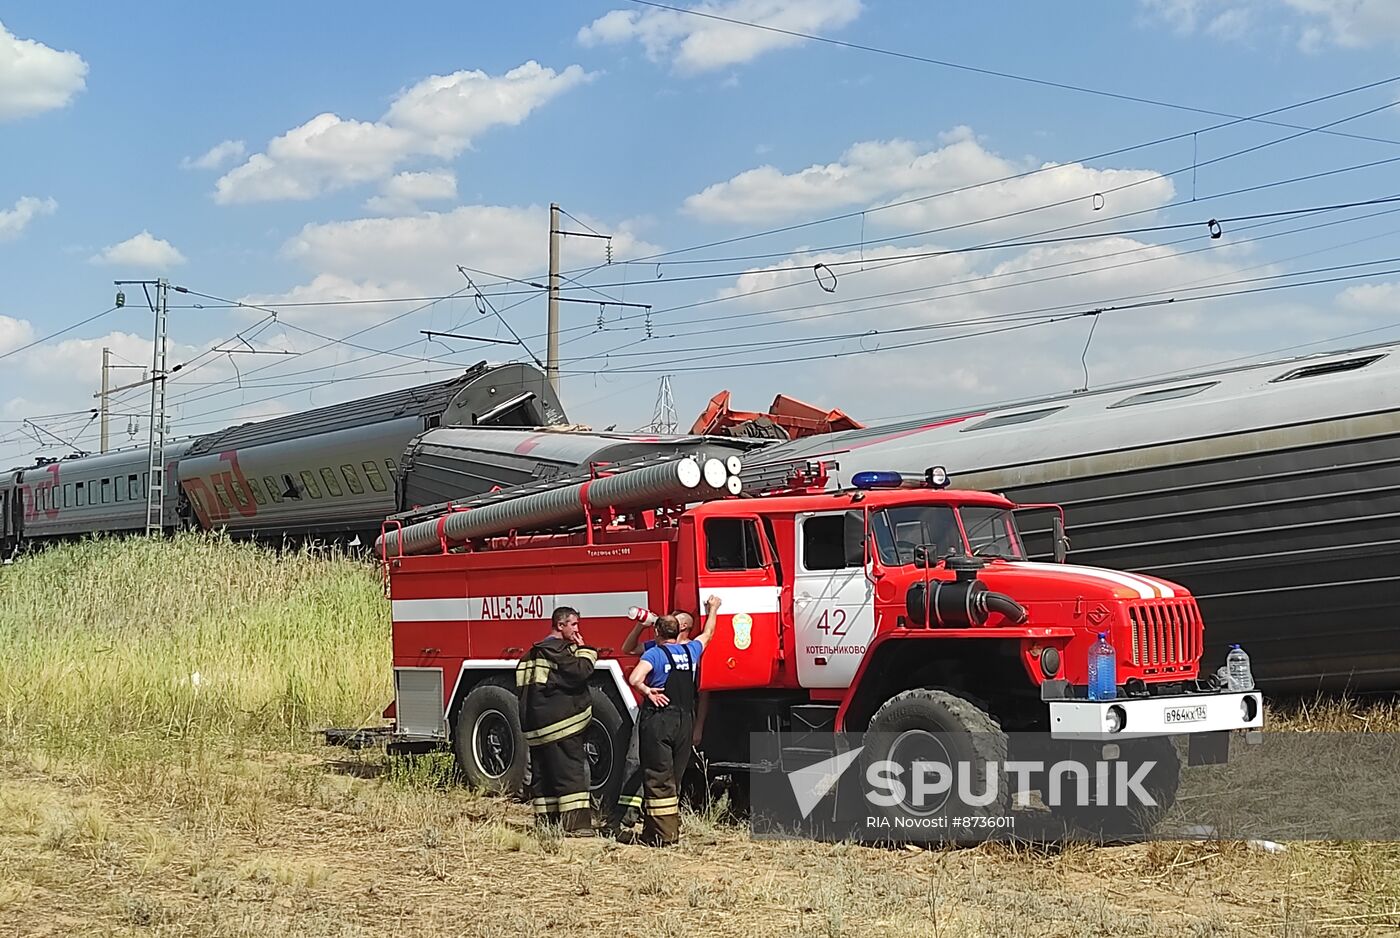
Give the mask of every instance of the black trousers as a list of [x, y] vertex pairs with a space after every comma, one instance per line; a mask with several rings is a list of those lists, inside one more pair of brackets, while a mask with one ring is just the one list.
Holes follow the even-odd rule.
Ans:
[[662, 708], [645, 707], [640, 719], [639, 748], [643, 779], [643, 839], [656, 844], [672, 844], [678, 839], [680, 828], [679, 803], [679, 787], [688, 765], [692, 747], [693, 715], [688, 708], [670, 706]]
[[558, 822], [567, 830], [586, 830], [591, 828], [590, 776], [585, 747], [585, 732], [580, 731], [564, 739], [530, 748], [532, 802], [537, 822]]
[[634, 723], [630, 732], [628, 749], [624, 761], [623, 780], [620, 790], [618, 802], [611, 810], [609, 821], [615, 826], [631, 825], [635, 822], [642, 809], [642, 774], [639, 745], [640, 723]]

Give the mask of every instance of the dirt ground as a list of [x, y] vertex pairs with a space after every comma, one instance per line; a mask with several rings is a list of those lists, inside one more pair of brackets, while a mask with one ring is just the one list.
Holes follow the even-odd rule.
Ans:
[[537, 835], [523, 806], [442, 784], [429, 772], [403, 773], [374, 755], [346, 761], [342, 752], [327, 750], [308, 755], [245, 754], [116, 779], [40, 758], [9, 756], [0, 768], [0, 936], [351, 936], [728, 935], [1115, 936], [1400, 935], [1400, 846], [1290, 843], [1281, 854], [1233, 843], [1164, 843], [1119, 847], [984, 847], [933, 851], [755, 840], [734, 823], [690, 814], [682, 845], [662, 852], [605, 839]]

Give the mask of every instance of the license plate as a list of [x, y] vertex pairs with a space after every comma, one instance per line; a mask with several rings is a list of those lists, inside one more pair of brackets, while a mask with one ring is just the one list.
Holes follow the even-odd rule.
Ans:
[[1207, 720], [1207, 709], [1205, 705], [1195, 705], [1197, 706], [1174, 707], [1166, 708], [1164, 712], [1164, 722], [1169, 725], [1202, 722]]

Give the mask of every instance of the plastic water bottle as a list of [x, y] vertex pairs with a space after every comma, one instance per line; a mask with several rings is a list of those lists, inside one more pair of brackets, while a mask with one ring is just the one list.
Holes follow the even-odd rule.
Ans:
[[1246, 691], [1253, 690], [1255, 686], [1248, 654], [1237, 644], [1233, 644], [1226, 658], [1226, 665], [1227, 687], [1229, 691]]
[[647, 609], [635, 606], [630, 606], [627, 613], [627, 618], [645, 625], [654, 625], [657, 619], [659, 618], [657, 614]]
[[1106, 633], [1099, 633], [1097, 640], [1090, 648], [1088, 659], [1088, 696], [1090, 700], [1116, 700], [1117, 692], [1116, 667], [1116, 654], [1112, 645], [1108, 642]]

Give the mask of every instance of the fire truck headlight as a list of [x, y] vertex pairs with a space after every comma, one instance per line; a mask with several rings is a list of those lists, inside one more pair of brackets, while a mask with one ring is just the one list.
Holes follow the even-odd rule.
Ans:
[[1108, 732], [1113, 733], [1121, 732], [1124, 728], [1126, 723], [1126, 713], [1123, 707], [1115, 705], [1107, 709], [1106, 720]]
[[941, 466], [933, 466], [925, 470], [925, 477], [927, 484], [936, 489], [946, 488], [950, 482], [949, 476], [945, 468]]
[[1058, 674], [1061, 664], [1060, 652], [1055, 647], [1045, 647], [1040, 654], [1040, 665], [1044, 677], [1048, 679], [1053, 678]]

